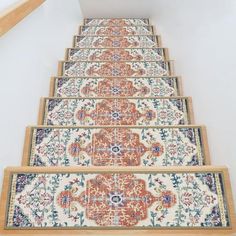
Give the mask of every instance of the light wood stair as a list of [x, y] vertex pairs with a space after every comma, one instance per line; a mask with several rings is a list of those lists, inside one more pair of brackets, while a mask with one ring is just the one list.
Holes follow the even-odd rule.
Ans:
[[38, 234], [45, 235], [71, 234], [86, 235], [236, 235], [234, 206], [228, 171], [226, 167], [211, 166], [206, 129], [205, 125], [195, 125], [191, 97], [184, 96], [181, 77], [175, 75], [173, 64], [169, 57], [168, 49], [162, 47], [160, 36], [156, 35], [154, 28], [146, 18], [87, 18], [79, 29], [79, 34], [74, 36], [72, 47], [66, 49], [65, 60], [58, 63], [58, 75], [51, 78], [49, 97], [41, 98], [37, 124], [26, 127], [25, 140], [21, 167], [9, 167], [5, 169], [3, 186], [0, 205], [0, 235], [34, 235]]

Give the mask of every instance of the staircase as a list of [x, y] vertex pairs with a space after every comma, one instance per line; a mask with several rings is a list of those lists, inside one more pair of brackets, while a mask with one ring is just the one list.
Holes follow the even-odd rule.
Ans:
[[50, 78], [50, 96], [41, 99], [38, 121], [38, 125], [27, 127], [22, 162], [22, 167], [10, 167], [5, 170], [1, 202], [0, 230], [2, 234], [56, 234], [60, 233], [86, 235], [142, 235], [170, 234], [193, 235], [233, 235], [235, 231], [235, 215], [229, 177], [227, 168], [211, 166], [207, 140], [206, 128], [201, 125], [195, 125], [191, 98], [183, 96], [181, 78], [174, 74], [173, 63], [169, 58], [167, 49], [161, 47], [161, 41], [147, 19], [85, 19], [73, 41], [73, 47], [66, 50], [65, 61], [59, 61], [58, 76]]

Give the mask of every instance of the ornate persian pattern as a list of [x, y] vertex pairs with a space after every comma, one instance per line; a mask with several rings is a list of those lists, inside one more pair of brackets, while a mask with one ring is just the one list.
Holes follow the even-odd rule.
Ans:
[[106, 49], [83, 49], [71, 48], [68, 52], [68, 60], [71, 61], [111, 61], [115, 62], [122, 61], [161, 61], [165, 60], [164, 50], [163, 48], [135, 49], [110, 49], [112, 48]]
[[75, 36], [75, 38], [74, 47], [83, 48], [154, 48], [159, 46], [157, 36], [130, 36], [118, 37], [114, 37], [108, 36], [110, 37], [96, 36]]
[[126, 128], [113, 127], [107, 128], [84, 128], [72, 127], [68, 128], [62, 127], [58, 128], [50, 127], [36, 127], [32, 129], [31, 150], [28, 165], [33, 166], [124, 166], [185, 166], [204, 165], [205, 159], [204, 149], [201, 138], [201, 131], [199, 127], [184, 127], [178, 128], [168, 127], [162, 128], [158, 127], [146, 128], [136, 128], [132, 127]]
[[191, 173], [162, 173], [137, 173], [133, 172], [129, 173], [120, 172], [108, 173], [39, 173], [35, 174], [25, 173], [16, 173], [12, 174], [11, 188], [9, 205], [7, 217], [7, 228], [52, 228], [57, 229], [70, 227], [79, 228], [89, 227], [136, 228], [142, 227], [149, 228], [174, 227], [179, 228], [183, 227], [192, 228], [225, 228], [230, 226], [228, 209], [224, 193], [223, 174], [219, 172], [210, 172]]
[[134, 25], [141, 26], [148, 26], [149, 24], [149, 20], [147, 19], [112, 19], [98, 19], [87, 18], [84, 22], [86, 26], [101, 26], [105, 27], [114, 26], [136, 26]]
[[105, 27], [81, 26], [80, 29], [80, 35], [85, 36], [89, 35], [90, 37], [91, 35], [98, 36], [117, 36], [136, 35], [153, 35], [153, 31], [152, 26], [133, 26], [115, 27]]
[[139, 78], [91, 78], [57, 77], [54, 84], [54, 96], [59, 97], [127, 97], [157, 97], [164, 96], [168, 97], [173, 96], [178, 96], [179, 94], [178, 87], [179, 89], [178, 79], [175, 77], [145, 78], [147, 77]]
[[134, 76], [143, 77], [149, 77], [166, 76], [171, 75], [170, 69], [170, 65], [168, 61], [148, 62], [71, 62], [67, 61], [63, 63], [63, 67], [62, 72], [64, 76], [79, 77], [120, 77], [118, 76], [125, 77], [136, 77]]
[[142, 99], [90, 99], [68, 98], [63, 99], [59, 98], [46, 98], [45, 100], [44, 125], [76, 125], [81, 126], [98, 125], [134, 125], [145, 126], [189, 124], [187, 98], [183, 98], [170, 98], [156, 99], [152, 98]]

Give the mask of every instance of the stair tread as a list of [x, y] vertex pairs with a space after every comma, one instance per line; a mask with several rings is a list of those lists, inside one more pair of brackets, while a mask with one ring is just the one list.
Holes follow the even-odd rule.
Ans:
[[93, 77], [118, 77], [120, 76], [125, 77], [144, 76], [142, 77], [164, 76], [168, 76], [173, 74], [173, 70], [172, 63], [174, 61], [154, 61], [144, 62], [140, 61], [122, 62], [113, 62], [107, 61], [103, 62], [99, 61], [100, 62], [83, 61], [77, 62], [79, 61], [62, 61], [59, 65], [59, 76], [64, 75], [64, 76]]
[[51, 82], [51, 86], [50, 90], [51, 92], [50, 96], [61, 97], [119, 97], [123, 97], [127, 96], [132, 97], [147, 97], [170, 96], [177, 96], [182, 95], [181, 84], [180, 78], [176, 77], [161, 77], [149, 78], [145, 77], [117, 78], [90, 78], [86, 77], [82, 78], [80, 77], [53, 77]]
[[147, 18], [87, 18], [85, 19], [84, 20], [84, 25], [89, 26], [114, 26], [121, 25], [125, 26], [132, 25], [149, 25], [149, 19]]
[[193, 122], [193, 118], [191, 100], [189, 97], [170, 97], [168, 98], [88, 98], [43, 98], [41, 101], [41, 106], [39, 114], [39, 124], [48, 125], [75, 125], [79, 126], [98, 125], [135, 125], [142, 126], [171, 125], [190, 124]]
[[[80, 229], [86, 225], [86, 229], [128, 229], [145, 229], [186, 230], [211, 230], [219, 233], [221, 229], [232, 232], [232, 225], [235, 219], [230, 209], [232, 205], [232, 199], [227, 170], [222, 167], [181, 167], [177, 169], [171, 168], [152, 168], [148, 170], [139, 168], [88, 168], [34, 168], [8, 168], [5, 173], [4, 197], [2, 202], [3, 220], [1, 224], [5, 223], [8, 230], [25, 229], [49, 230]], [[19, 227], [15, 214], [19, 215], [19, 211], [25, 220]], [[177, 213], [183, 216], [180, 222]], [[35, 199], [39, 200], [35, 205]], [[41, 218], [37, 217], [41, 212]]]
[[160, 46], [160, 44], [159, 39], [157, 35], [153, 35], [125, 36], [80, 36], [78, 35], [74, 37], [74, 47], [87, 48], [107, 48], [111, 47], [112, 48], [151, 48]]
[[119, 27], [115, 26], [108, 27], [94, 26], [80, 26], [79, 30], [79, 34], [84, 36], [87, 35], [105, 35], [103, 36], [110, 35], [116, 36], [135, 35], [152, 35], [154, 34], [153, 27], [151, 26], [123, 26]]
[[66, 60], [71, 61], [112, 61], [116, 62], [121, 61], [160, 61], [168, 59], [168, 55], [166, 55], [167, 49], [163, 48], [135, 48], [137, 49], [131, 48], [118, 48], [88, 48], [68, 48], [66, 54]]
[[26, 135], [23, 165], [34, 166], [147, 166], [185, 166], [204, 165], [210, 163], [205, 130], [203, 126], [172, 126], [139, 127], [125, 126], [93, 127], [37, 126], [27, 127]]

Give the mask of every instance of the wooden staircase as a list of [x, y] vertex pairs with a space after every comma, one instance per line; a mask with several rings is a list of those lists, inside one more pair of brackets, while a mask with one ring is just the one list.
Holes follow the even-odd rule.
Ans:
[[162, 47], [160, 37], [155, 34], [154, 27], [150, 25], [149, 19], [129, 19], [84, 19], [84, 25], [79, 28], [79, 35], [74, 36], [72, 48], [66, 49], [65, 60], [59, 62], [58, 75], [51, 78], [49, 96], [41, 99], [37, 126], [27, 126], [22, 163], [22, 167], [10, 167], [5, 170], [1, 200], [0, 233], [5, 234], [43, 235], [54, 234], [105, 235], [208, 235], [232, 235], [236, 232], [234, 206], [227, 167], [211, 166], [205, 125], [195, 125], [191, 97], [183, 96], [181, 77], [174, 74], [173, 63], [169, 58], [168, 50]]

